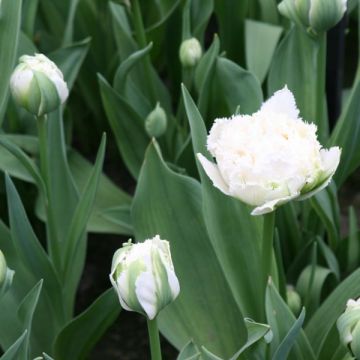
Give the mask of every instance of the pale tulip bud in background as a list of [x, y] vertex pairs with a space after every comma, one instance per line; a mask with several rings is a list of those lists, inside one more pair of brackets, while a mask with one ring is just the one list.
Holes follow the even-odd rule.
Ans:
[[65, 102], [69, 94], [66, 82], [64, 81], [63, 74], [57, 66], [43, 54], [36, 54], [32, 56], [25, 55], [19, 58], [19, 64], [15, 69], [10, 80], [10, 86], [13, 97], [18, 104], [36, 116], [40, 116], [50, 112], [56, 109]]
[[294, 199], [301, 200], [306, 199], [324, 188], [329, 184], [339, 164], [341, 151], [338, 147], [323, 149], [317, 139], [317, 128], [315, 124], [305, 122], [300, 118], [293, 94], [286, 88], [276, 92], [269, 100], [264, 103], [259, 111], [251, 115], [237, 115], [230, 118], [216, 119], [207, 140], [207, 149], [216, 160], [216, 164], [199, 153], [198, 158], [205, 171], [215, 186], [225, 194], [236, 198], [254, 207], [251, 215], [258, 215], [271, 212], [280, 205]]
[[300, 296], [295, 290], [293, 286], [289, 285], [287, 288], [286, 295], [287, 303], [292, 312], [297, 316], [300, 313], [302, 304]]
[[150, 112], [145, 121], [145, 128], [149, 136], [157, 138], [164, 134], [166, 130], [167, 126], [167, 119], [166, 114], [164, 110], [160, 105], [158, 102], [154, 110]]
[[1, 250], [0, 251], [0, 288], [4, 282], [6, 275], [7, 270], [7, 266], [5, 258]]
[[191, 39], [184, 40], [181, 45], [180, 48], [179, 55], [181, 63], [184, 67], [193, 67], [198, 63], [201, 58], [202, 54], [202, 50], [200, 42], [195, 38], [189, 38]]
[[347, 347], [351, 349], [352, 354], [358, 359], [360, 359], [360, 349], [358, 345], [360, 340], [360, 298], [357, 300], [349, 299], [346, 305], [345, 312], [338, 318], [337, 323], [337, 327], [339, 334], [341, 342]]
[[138, 312], [146, 316], [151, 320], [155, 318], [159, 311], [176, 299], [180, 290], [179, 283], [174, 270], [170, 252], [169, 242], [165, 240], [161, 240], [157, 234], [153, 239], [149, 239], [142, 243], [133, 244], [130, 242], [123, 244], [123, 247], [116, 251], [113, 258], [111, 271], [110, 280], [118, 295], [122, 307], [126, 310]]
[[327, 31], [338, 23], [343, 16], [347, 8], [347, 0], [283, 0], [278, 6], [280, 13], [293, 21], [305, 27], [311, 34], [318, 34]]

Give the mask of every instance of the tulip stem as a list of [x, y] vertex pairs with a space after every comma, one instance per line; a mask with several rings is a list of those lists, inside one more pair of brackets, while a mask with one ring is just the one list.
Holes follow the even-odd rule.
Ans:
[[147, 323], [149, 336], [150, 347], [151, 353], [151, 360], [161, 360], [162, 358], [161, 353], [160, 340], [158, 328], [157, 324], [157, 320], [156, 318], [152, 320], [147, 319]]
[[47, 115], [37, 116], [38, 134], [39, 146], [40, 168], [41, 174], [45, 183], [46, 187], [48, 182], [47, 180], [48, 176], [47, 161]]
[[[263, 216], [263, 227], [262, 250], [262, 262], [261, 262], [263, 269], [263, 279], [262, 283], [263, 289], [263, 295], [262, 300], [265, 305], [265, 299], [266, 290], [268, 279], [271, 274], [271, 270], [273, 255], [273, 242], [275, 219], [275, 211], [271, 211], [273, 212], [268, 213]], [[264, 307], [264, 313], [265, 311], [265, 306]], [[265, 314], [264, 319], [265, 321]]]

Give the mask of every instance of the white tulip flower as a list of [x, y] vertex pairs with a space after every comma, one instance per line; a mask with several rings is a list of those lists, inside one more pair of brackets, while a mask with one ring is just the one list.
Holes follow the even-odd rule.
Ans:
[[54, 110], [66, 101], [69, 93], [67, 85], [60, 70], [55, 63], [42, 54], [36, 54], [32, 56], [25, 55], [20, 57], [19, 64], [15, 69], [10, 80], [10, 88], [15, 101], [31, 113], [37, 116], [41, 116]]
[[342, 18], [347, 8], [347, 0], [283, 0], [278, 6], [280, 13], [299, 24], [303, 26], [310, 31], [310, 33], [316, 34], [324, 32], [336, 25]]
[[130, 241], [117, 250], [114, 255], [111, 269], [110, 280], [118, 295], [121, 306], [126, 310], [138, 312], [146, 316], [151, 320], [155, 318], [159, 311], [176, 299], [180, 291], [179, 281], [176, 276], [173, 265], [168, 241], [160, 239], [158, 234], [154, 238], [146, 240], [145, 242], [133, 244]]
[[[349, 299], [346, 305], [345, 312], [338, 318], [337, 323], [337, 327], [340, 337], [341, 342], [346, 346], [349, 347], [356, 357], [357, 359], [360, 354], [359, 349], [357, 345], [360, 338], [360, 298], [357, 300]], [[355, 343], [355, 346], [352, 344]]]
[[195, 38], [194, 37], [183, 41], [180, 47], [179, 54], [180, 59], [181, 63], [184, 67], [193, 67], [198, 63], [201, 58], [202, 54], [202, 50], [200, 42]]
[[317, 139], [317, 128], [315, 124], [303, 122], [299, 116], [294, 97], [288, 87], [276, 92], [269, 100], [264, 103], [259, 111], [251, 115], [237, 115], [230, 118], [216, 119], [207, 140], [207, 147], [212, 156], [216, 159], [216, 164], [210, 161], [201, 154], [197, 155], [202, 166], [214, 185], [225, 194], [239, 199], [255, 208], [251, 215], [258, 215], [271, 212], [280, 205], [294, 199], [301, 200], [308, 198], [328, 185], [339, 164], [341, 151], [338, 147], [323, 149]]

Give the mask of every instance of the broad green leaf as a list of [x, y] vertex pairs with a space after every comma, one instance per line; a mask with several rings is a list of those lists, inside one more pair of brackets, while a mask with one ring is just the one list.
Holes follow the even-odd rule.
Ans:
[[274, 52], [282, 31], [281, 27], [251, 20], [245, 20], [245, 34], [246, 60], [247, 68], [254, 74], [255, 74], [261, 83], [263, 82], [269, 69]]
[[10, 178], [6, 175], [6, 188], [8, 201], [9, 219], [12, 239], [17, 253], [21, 260], [34, 275], [38, 279], [44, 279], [44, 291], [48, 300], [52, 305], [54, 311], [53, 315], [61, 322], [64, 315], [62, 305], [62, 297], [60, 284], [52, 264], [37, 238], [28, 220], [20, 198], [13, 183]]
[[328, 124], [325, 116], [318, 118], [318, 110], [321, 105], [325, 108], [325, 92], [319, 100], [317, 94], [318, 88], [321, 84], [320, 74], [324, 71], [320, 66], [316, 60], [322, 50], [319, 43], [314, 40], [303, 31], [303, 29], [297, 26], [293, 26], [282, 40], [276, 50], [273, 59], [268, 78], [268, 96], [287, 85], [289, 89], [293, 92], [302, 118], [309, 122], [314, 122], [318, 127], [318, 135], [322, 144], [327, 140], [328, 128]]
[[36, 19], [36, 17], [38, 9], [39, 0], [24, 0], [23, 2], [22, 15], [22, 28], [25, 34], [30, 38], [32, 38], [34, 34], [34, 27]]
[[302, 299], [307, 299], [305, 304], [308, 313], [310, 317], [314, 312], [320, 305], [321, 295], [325, 282], [332, 273], [330, 270], [321, 266], [315, 266], [314, 268], [311, 266], [307, 266], [300, 275], [297, 283], [296, 288]]
[[168, 168], [159, 155], [156, 144], [152, 142], [147, 151], [133, 202], [132, 215], [136, 240], [141, 241], [157, 234], [170, 242], [171, 252], [176, 273], [179, 279], [181, 290], [179, 297], [159, 314], [160, 328], [165, 336], [178, 348], [182, 348], [191, 338], [198, 347], [203, 345], [212, 351], [222, 356], [229, 357], [246, 342], [246, 330], [241, 312], [235, 302], [218, 262], [207, 233], [202, 213], [202, 201], [200, 184], [193, 179], [175, 173]]
[[251, 319], [245, 318], [245, 324], [247, 328], [248, 336], [247, 342], [245, 343], [243, 347], [232, 356], [230, 360], [245, 359], [246, 359], [246, 355], [242, 353], [244, 353], [244, 351], [248, 349], [257, 342], [264, 337], [269, 334], [271, 335], [271, 329], [269, 325], [265, 324], [257, 323]]
[[[271, 281], [269, 281], [266, 294], [266, 310], [267, 320], [273, 332], [273, 339], [269, 346], [274, 356], [280, 344], [287, 344], [286, 347], [292, 343], [293, 339], [288, 344], [289, 339], [285, 340], [290, 331], [293, 327], [296, 320], [293, 314], [279, 294]], [[289, 359], [315, 360], [315, 356], [308, 340], [304, 332], [301, 329], [298, 333], [289, 356]], [[285, 348], [284, 350], [289, 350]]]
[[291, 349], [294, 345], [297, 338], [298, 337], [302, 327], [305, 317], [305, 308], [303, 308], [298, 318], [290, 329], [289, 331], [277, 349], [272, 359], [273, 360], [280, 360], [287, 359]]
[[149, 139], [145, 131], [144, 125], [144, 121], [130, 105], [120, 96], [114, 91], [104, 78], [99, 75], [99, 81], [103, 104], [111, 127], [114, 133], [119, 150], [127, 167], [134, 178], [137, 178], [143, 160], [146, 147], [149, 143]]
[[204, 2], [195, 1], [191, 1], [191, 17], [192, 31], [192, 35], [199, 39], [203, 39], [204, 33], [209, 20], [213, 12], [214, 8], [214, 0], [209, 0]]
[[185, 345], [178, 356], [176, 360], [199, 360], [201, 355], [199, 350], [197, 346], [191, 341]]
[[55, 353], [54, 355], [56, 360], [79, 360], [86, 359], [88, 354], [96, 343], [115, 320], [118, 316], [121, 310], [117, 296], [113, 289], [109, 289], [94, 301], [87, 309], [72, 320], [62, 329], [57, 338], [55, 344]]
[[63, 245], [64, 258], [63, 271], [63, 275], [64, 291], [67, 295], [69, 310], [72, 312], [77, 288], [82, 272], [84, 266], [86, 253], [86, 230], [87, 222], [90, 216], [96, 195], [105, 155], [106, 136], [104, 134], [100, 145], [93, 170], [80, 196], [79, 201], [75, 209], [71, 223]]
[[259, 6], [260, 8], [261, 20], [267, 23], [276, 24], [278, 24], [279, 20], [279, 15], [277, 7], [277, 1], [275, 0], [258, 0]]
[[0, 124], [2, 123], [7, 101], [9, 89], [9, 80], [15, 64], [20, 30], [21, 20], [21, 14], [22, 0], [2, 0], [0, 6], [0, 70], [1, 68], [0, 77]]
[[30, 339], [32, 332], [32, 324], [35, 311], [38, 303], [40, 294], [42, 289], [43, 281], [44, 280], [40, 280], [29, 292], [25, 297], [21, 303], [18, 309], [17, 313], [23, 327], [23, 331], [27, 331], [26, 336], [25, 342], [21, 356], [25, 360], [29, 358], [31, 353], [30, 343]]
[[208, 350], [203, 346], [202, 347], [202, 358], [205, 360], [223, 360], [223, 359], [217, 356]]
[[0, 360], [21, 360], [19, 359], [20, 353], [24, 350], [22, 350], [25, 343], [25, 340], [27, 333], [26, 329], [25, 331], [14, 343], [0, 358]]
[[[240, 110], [242, 114], [250, 114], [259, 110], [260, 107], [263, 100], [261, 85], [254, 75], [240, 67], [235, 63], [227, 59], [220, 57], [218, 57], [216, 64], [215, 77], [213, 83], [213, 109], [212, 116], [230, 115], [235, 112], [236, 107], [240, 105]], [[220, 110], [216, 110], [216, 106], [220, 106]]]
[[357, 298], [360, 293], [360, 268], [354, 272], [338, 285], [336, 289], [330, 294], [311, 318], [305, 329], [306, 333], [314, 351], [314, 352], [317, 359], [328, 336], [335, 325], [339, 316], [344, 312], [347, 300], [351, 298]]
[[311, 204], [322, 221], [326, 228], [327, 232], [329, 236], [329, 243], [332, 249], [335, 249], [339, 243], [340, 239], [339, 220], [339, 215], [337, 206], [337, 197], [336, 190], [331, 189], [331, 187], [329, 187], [324, 190], [319, 192], [310, 199]]
[[78, 200], [78, 192], [75, 185], [74, 180], [69, 167], [66, 150], [66, 146], [64, 133], [62, 111], [59, 109], [48, 115], [48, 134], [47, 143], [48, 147], [47, 156], [49, 179], [49, 206], [51, 213], [52, 219], [47, 219], [54, 224], [55, 230], [55, 238], [49, 240], [54, 249], [51, 249], [53, 257], [57, 260], [56, 266], [60, 268], [60, 260], [63, 254], [61, 243], [66, 238], [74, 213]]
[[75, 16], [79, 2], [79, 0], [70, 0], [69, 2], [67, 18], [66, 19], [66, 23], [63, 40], [63, 45], [68, 45], [72, 43], [74, 35], [74, 24]]
[[[230, 287], [235, 298], [245, 316], [257, 319], [261, 317], [263, 302], [259, 297], [261, 284], [258, 280], [255, 284], [253, 278], [261, 279], [260, 256], [262, 222], [260, 217], [254, 217], [250, 215], [250, 209], [239, 201], [224, 195], [214, 187], [200, 165], [198, 164], [202, 184], [203, 204], [203, 214], [210, 239]], [[206, 146], [206, 129], [200, 114], [186, 89], [183, 87], [183, 98], [191, 130], [194, 154], [201, 153], [210, 159]], [[242, 270], [246, 268], [246, 273]]]
[[360, 241], [358, 230], [357, 218], [356, 213], [353, 207], [350, 207], [349, 212], [349, 234], [348, 239], [347, 262], [347, 271], [351, 272], [356, 269], [359, 263], [360, 251], [360, 245], [359, 241]]
[[334, 253], [330, 248], [324, 241], [322, 238], [318, 237], [317, 240], [322, 254], [326, 262], [328, 267], [335, 276], [338, 281], [340, 280], [340, 270], [339, 266], [338, 261]]

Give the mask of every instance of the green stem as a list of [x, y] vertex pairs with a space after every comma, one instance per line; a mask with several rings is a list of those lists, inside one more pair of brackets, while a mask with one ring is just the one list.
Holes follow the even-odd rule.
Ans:
[[60, 270], [61, 264], [60, 253], [58, 247], [57, 238], [55, 228], [55, 224], [50, 203], [50, 194], [49, 181], [48, 162], [47, 139], [47, 115], [37, 116], [38, 136], [39, 146], [40, 168], [41, 175], [43, 179], [45, 186], [44, 203], [46, 214], [47, 220], [46, 224], [47, 236], [47, 246], [49, 253], [50, 257], [53, 261], [56, 269]]
[[[132, 15], [136, 38], [140, 48], [146, 48], [147, 44], [146, 34], [141, 12], [141, 9], [139, 4], [139, 0], [132, 0], [131, 4], [133, 9]], [[155, 90], [153, 86], [151, 74], [152, 72], [150, 56], [148, 53], [144, 58], [145, 74], [148, 85], [148, 88], [150, 93], [149, 96], [151, 101], [155, 106], [156, 100], [156, 94]]]
[[319, 129], [319, 135], [321, 143], [325, 143], [328, 137], [329, 130], [327, 121], [325, 121], [325, 116], [324, 112], [325, 108], [325, 97], [326, 75], [326, 50], [327, 44], [326, 37], [326, 33], [321, 34], [317, 40], [316, 68], [317, 77], [316, 88], [316, 100], [315, 102], [316, 110], [315, 118], [321, 126]]
[[162, 358], [161, 353], [160, 340], [158, 328], [157, 324], [157, 320], [156, 318], [152, 320], [147, 319], [147, 323], [149, 336], [150, 347], [151, 353], [151, 360], [161, 360]]
[[[263, 288], [262, 299], [263, 303], [265, 303], [265, 298], [266, 290], [268, 279], [271, 274], [271, 270], [273, 254], [273, 239], [274, 233], [275, 215], [275, 211], [271, 211], [273, 212], [268, 213], [263, 216], [264, 221], [263, 224], [262, 252], [262, 263], [261, 261], [263, 278], [262, 281], [262, 290]], [[265, 314], [264, 319], [265, 321]]]

